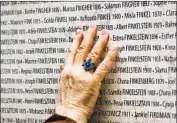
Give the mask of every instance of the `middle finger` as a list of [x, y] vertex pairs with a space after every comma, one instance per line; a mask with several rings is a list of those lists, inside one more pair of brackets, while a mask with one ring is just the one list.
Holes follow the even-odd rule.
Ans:
[[91, 26], [88, 30], [84, 35], [84, 38], [79, 47], [77, 50], [76, 56], [75, 59], [75, 63], [78, 64], [82, 64], [83, 62], [86, 58], [92, 47], [94, 39], [97, 33], [97, 27], [95, 26]]

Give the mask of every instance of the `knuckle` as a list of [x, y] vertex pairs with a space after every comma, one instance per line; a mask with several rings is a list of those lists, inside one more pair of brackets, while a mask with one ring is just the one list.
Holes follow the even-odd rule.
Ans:
[[73, 57], [75, 54], [75, 52], [71, 50], [72, 51], [68, 53], [68, 57]]
[[68, 54], [67, 52], [67, 57], [71, 57], [75, 55], [75, 53], [73, 49], [69, 49]]
[[81, 44], [79, 48], [77, 49], [77, 53], [81, 53], [85, 51], [86, 49], [86, 45], [82, 44]]
[[99, 56], [98, 52], [95, 50], [93, 50], [88, 56], [88, 57], [92, 57], [97, 59]]
[[108, 70], [109, 68], [108, 64], [107, 64], [104, 62], [102, 62], [99, 67], [99, 70], [104, 71]]
[[108, 54], [107, 57], [108, 60], [112, 62], [116, 61], [116, 57], [114, 57], [110, 54]]
[[83, 54], [80, 52], [76, 54], [75, 59], [79, 61], [80, 60], [83, 58]]
[[61, 78], [63, 79], [67, 79], [69, 76], [70, 78], [71, 72], [70, 70], [67, 70], [67, 68], [64, 68], [60, 75]]
[[63, 79], [67, 77], [67, 75], [65, 71], [63, 70], [60, 75], [61, 79]]

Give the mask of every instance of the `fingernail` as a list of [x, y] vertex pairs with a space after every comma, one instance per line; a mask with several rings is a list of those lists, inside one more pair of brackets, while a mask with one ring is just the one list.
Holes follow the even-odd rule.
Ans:
[[69, 54], [71, 51], [69, 48], [68, 50]]
[[63, 70], [64, 69], [64, 65], [60, 65], [60, 69]]
[[82, 30], [78, 29], [77, 28], [76, 34], [78, 34], [82, 32]]
[[114, 51], [119, 50], [117, 49], [119, 48], [115, 47], [111, 49], [113, 50], [111, 51]]
[[92, 24], [88, 27], [93, 28], [96, 26], [93, 24]]
[[102, 30], [101, 33], [103, 35], [107, 34], [108, 33], [104, 30]]

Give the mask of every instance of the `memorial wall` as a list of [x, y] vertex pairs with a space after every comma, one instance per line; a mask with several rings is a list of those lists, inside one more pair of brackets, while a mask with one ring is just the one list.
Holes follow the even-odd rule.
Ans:
[[102, 82], [100, 93], [92, 118], [89, 121], [89, 123], [176, 123], [176, 35], [176, 2], [105, 2], [100, 2], [1, 2], [1, 111], [1, 123], [43, 123], [49, 116], [55, 112], [55, 101], [58, 90], [59, 78], [61, 71], [59, 66], [65, 63], [65, 59], [69, 48], [73, 40], [73, 36], [78, 28], [86, 32], [90, 24], [94, 24], [98, 26], [98, 31], [105, 30], [110, 33], [110, 39], [109, 44], [105, 51], [106, 53], [112, 45], [119, 47], [118, 51], [117, 64], [111, 69], [106, 77]]

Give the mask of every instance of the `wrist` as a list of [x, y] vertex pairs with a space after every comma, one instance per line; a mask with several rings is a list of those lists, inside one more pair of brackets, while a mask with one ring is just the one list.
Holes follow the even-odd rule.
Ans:
[[75, 109], [62, 106], [57, 106], [56, 109], [56, 114], [64, 116], [69, 118], [73, 120], [77, 123], [87, 123], [88, 119], [87, 115], [83, 112], [79, 110]]

